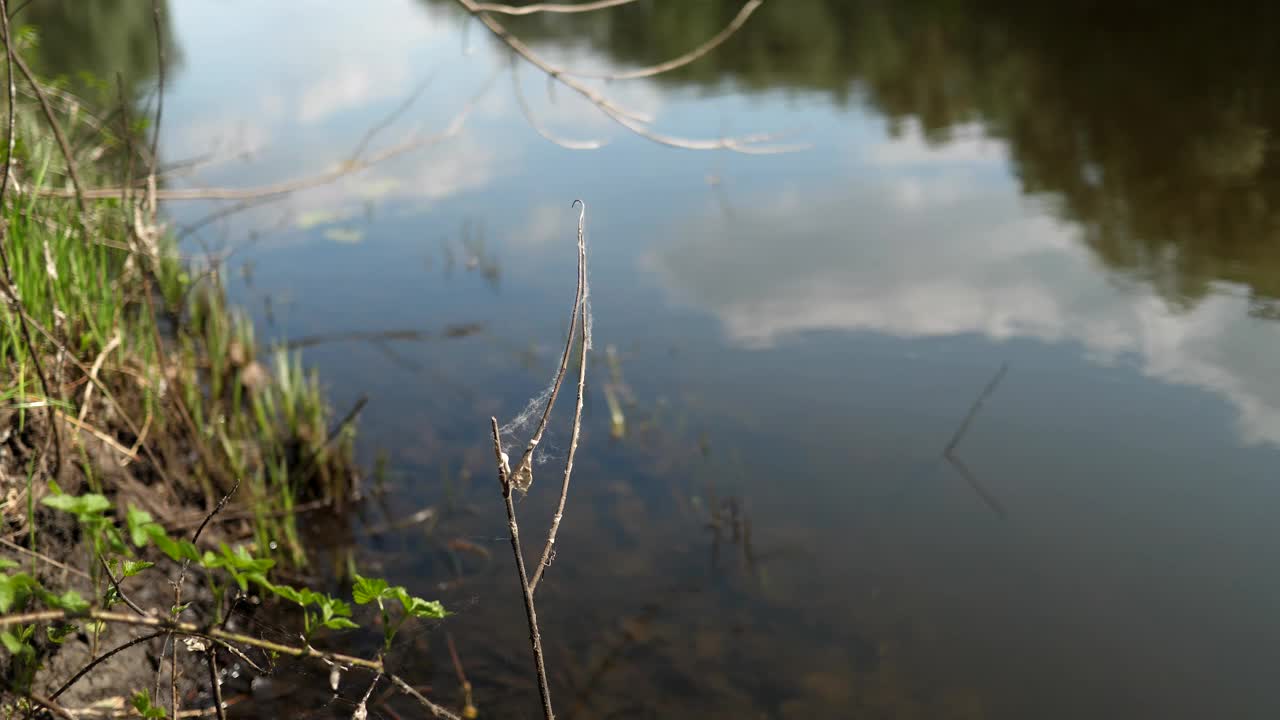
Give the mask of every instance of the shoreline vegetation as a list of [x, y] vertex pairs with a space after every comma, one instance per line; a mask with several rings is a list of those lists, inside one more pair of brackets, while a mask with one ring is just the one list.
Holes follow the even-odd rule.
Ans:
[[[157, 145], [163, 116], [166, 21], [159, 0], [151, 3], [158, 77], [152, 109], [122, 80], [81, 80], [107, 100], [96, 104], [79, 98], [66, 78], [37, 78], [38, 33], [31, 27], [11, 27], [9, 2], [0, 0], [4, 47], [5, 152], [0, 201], [0, 546], [0, 715], [46, 717], [225, 717], [233, 702], [222, 695], [226, 661], [262, 678], [290, 658], [326, 666], [332, 691], [352, 689], [352, 718], [366, 718], [380, 683], [437, 719], [479, 716], [451, 636], [446, 635], [463, 694], [456, 712], [429, 699], [383, 661], [405, 623], [438, 621], [448, 614], [443, 606], [381, 579], [361, 576], [350, 557], [341, 578], [326, 578], [326, 592], [295, 584], [309, 559], [298, 516], [322, 509], [338, 514], [362, 500], [361, 476], [353, 457], [355, 426], [364, 400], [339, 418], [327, 404], [320, 381], [287, 346], [264, 351], [248, 318], [227, 303], [217, 260], [185, 258], [159, 216], [160, 201], [209, 198], [254, 200], [310, 187], [457, 134], [474, 102], [465, 107], [443, 133], [348, 161], [323, 175], [264, 188], [167, 191]], [[559, 370], [552, 385], [502, 432], [492, 419], [495, 466], [524, 604], [544, 718], [554, 718], [533, 595], [553, 556], [581, 430], [590, 335], [584, 203], [576, 200], [578, 281]], [[767, 135], [697, 139], [661, 134], [571, 71], [542, 59], [495, 16], [605, 11], [634, 0], [510, 6], [457, 1], [515, 56], [578, 95], [625, 130], [658, 144], [687, 149], [763, 153], [789, 151]], [[512, 494], [531, 490], [533, 456], [576, 351], [577, 388], [571, 447], [561, 480], [559, 502], [539, 559], [526, 567]], [[764, 0], [748, 0], [725, 30], [677, 58], [618, 78], [649, 78], [695, 62], [737, 31]], [[340, 632], [361, 627], [381, 628], [382, 648], [370, 658], [344, 654]], [[243, 618], [265, 603], [298, 629], [265, 634]], [[530, 125], [551, 142], [582, 151], [599, 146], [555, 139], [523, 108]], [[135, 646], [147, 653], [148, 663], [108, 661]], [[512, 436], [538, 418], [526, 445]]]

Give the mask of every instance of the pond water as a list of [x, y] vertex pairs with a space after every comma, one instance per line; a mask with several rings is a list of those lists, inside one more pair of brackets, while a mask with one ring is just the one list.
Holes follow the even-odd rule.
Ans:
[[[294, 341], [328, 388], [338, 415], [367, 395], [360, 426], [362, 458], [385, 464], [388, 493], [353, 522], [357, 562], [457, 611], [445, 624], [416, 632], [402, 666], [444, 702], [460, 697], [444, 634], [454, 638], [484, 717], [537, 716], [524, 622], [487, 435], [490, 414], [509, 421], [551, 378], [573, 294], [575, 198], [586, 200], [594, 326], [583, 440], [556, 556], [538, 596], [554, 696], [563, 717], [886, 718], [1272, 718], [1280, 708], [1280, 582], [1277, 574], [1280, 437], [1280, 169], [1274, 135], [1280, 124], [1275, 6], [1240, 2], [1141, 10], [1110, 3], [770, 1], [723, 47], [688, 68], [658, 78], [590, 83], [669, 134], [698, 138], [777, 131], [806, 150], [765, 155], [677, 150], [637, 137], [499, 46], [485, 28], [445, 1], [342, 3], [168, 2], [171, 51], [160, 148], [166, 162], [199, 161], [168, 176], [165, 187], [254, 187], [307, 177], [451, 128], [458, 132], [321, 185], [240, 208], [230, 201], [171, 201], [166, 210], [191, 251], [231, 252], [224, 281], [267, 339]], [[721, 30], [742, 7], [735, 1], [642, 0], [607, 12], [508, 21], [541, 54], [586, 73], [612, 73], [676, 57]], [[127, 3], [101, 3], [102, 33], [73, 33], [85, 63], [146, 65], [150, 15]], [[530, 555], [548, 522], [568, 441], [567, 414], [559, 413], [532, 493], [518, 506]], [[323, 711], [341, 717], [364, 687], [347, 689]], [[537, 131], [604, 147], [567, 150]], [[428, 506], [434, 522], [387, 528]]]

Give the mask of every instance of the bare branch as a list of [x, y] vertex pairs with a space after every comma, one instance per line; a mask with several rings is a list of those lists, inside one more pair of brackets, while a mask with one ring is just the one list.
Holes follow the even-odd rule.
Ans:
[[497, 420], [495, 416], [491, 420], [491, 429], [501, 489], [507, 512], [509, 536], [516, 563], [526, 613], [540, 694], [543, 706], [544, 720], [554, 720], [554, 713], [551, 702], [549, 685], [546, 672], [540, 633], [537, 621], [535, 604], [526, 569], [519, 537], [519, 531], [513, 499], [513, 483], [510, 475], [508, 459], [502, 448], [501, 439]]
[[481, 3], [477, 4], [478, 11], [499, 13], [510, 15], [526, 15], [538, 13], [577, 13], [588, 12], [615, 7], [635, 2], [635, 0], [594, 0], [596, 1], [577, 4], [547, 3], [541, 3], [523, 6], [516, 6], [494, 3]]
[[132, 639], [95, 658], [81, 669], [54, 692], [50, 698], [55, 700], [91, 670], [103, 662], [126, 649], [166, 634], [163, 629], [155, 632]]
[[17, 552], [25, 554], [63, 570], [79, 576], [85, 579], [91, 579], [89, 574], [77, 568], [65, 564], [45, 555], [23, 547], [5, 538], [0, 537], [0, 544]]
[[513, 91], [519, 106], [528, 124], [543, 138], [555, 144], [570, 150], [595, 150], [605, 146], [605, 141], [593, 140], [578, 141], [559, 138], [546, 129], [534, 115], [526, 100], [518, 78], [518, 66], [514, 61], [514, 54], [512, 54], [511, 74]]
[[531, 64], [588, 100], [607, 116], [630, 131], [654, 142], [676, 148], [699, 150], [728, 150], [751, 154], [768, 154], [794, 151], [805, 147], [797, 145], [788, 146], [762, 145], [775, 139], [775, 135], [767, 134], [710, 140], [702, 140], [678, 137], [655, 132], [633, 114], [625, 111], [607, 97], [578, 81], [565, 69], [552, 64], [538, 55], [527, 45], [486, 12], [473, 0], [456, 0], [505, 44]]
[[727, 26], [709, 40], [691, 51], [670, 60], [648, 67], [616, 73], [586, 73], [571, 70], [567, 73], [578, 77], [608, 80], [626, 80], [650, 77], [665, 73], [693, 63], [722, 44], [742, 27], [750, 16], [763, 4], [764, 0], [749, 0]]

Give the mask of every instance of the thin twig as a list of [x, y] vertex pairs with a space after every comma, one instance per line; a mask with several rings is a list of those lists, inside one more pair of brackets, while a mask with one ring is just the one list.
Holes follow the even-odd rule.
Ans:
[[977, 477], [958, 456], [955, 451], [985, 403], [1000, 385], [1008, 370], [1008, 363], [1003, 363], [973, 403], [942, 453], [944, 458], [962, 477], [991, 510], [1003, 519], [1008, 515], [1002, 503], [981, 483]]
[[352, 717], [353, 720], [367, 720], [368, 714], [367, 703], [373, 691], [382, 677], [382, 673], [376, 673], [373, 680], [353, 712]]
[[750, 16], [763, 4], [764, 0], [748, 0], [729, 24], [713, 37], [693, 50], [667, 61], [647, 67], [623, 72], [594, 74], [574, 71], [568, 71], [569, 74], [579, 77], [608, 80], [625, 80], [645, 78], [663, 74], [695, 62], [722, 44], [742, 27]]
[[[51, 699], [33, 693], [17, 691], [16, 689], [10, 688], [18, 695], [25, 698], [34, 704], [41, 706], [55, 716], [69, 720], [76, 720], [74, 715]], [[4, 12], [1, 7], [0, 12]]]
[[214, 706], [218, 720], [226, 720], [225, 710], [223, 706], [223, 700], [221, 686], [221, 681], [218, 668], [216, 654], [216, 647], [212, 646], [208, 648], [207, 660], [210, 677], [211, 691], [214, 701]]
[[[121, 335], [117, 332], [104, 347], [90, 367], [90, 378], [96, 379], [108, 354], [121, 344]], [[80, 411], [78, 415], [78, 420], [80, 424], [84, 423], [89, 409], [92, 392], [95, 386], [93, 382], [87, 382], [82, 398]]]
[[[563, 516], [568, 494], [574, 459], [580, 437], [585, 390], [586, 358], [589, 341], [587, 334], [588, 313], [586, 307], [587, 279], [586, 252], [584, 228], [585, 222], [585, 203], [576, 199], [574, 204], [581, 204], [581, 209], [578, 224], [578, 286], [577, 293], [580, 307], [576, 308], [581, 336], [579, 354], [579, 372], [575, 412], [558, 505], [549, 530], [548, 536], [541, 558], [530, 582], [529, 590], [531, 594], [535, 591], [545, 569], [551, 563], [558, 530]], [[572, 340], [573, 334], [572, 327], [569, 335]]]
[[467, 678], [458, 652], [452, 634], [446, 629], [445, 635], [448, 648], [454, 668], [464, 695], [463, 710], [464, 717], [478, 717], [478, 712], [473, 701], [472, 686]]
[[68, 619], [86, 618], [102, 622], [156, 628], [179, 635], [195, 637], [203, 639], [249, 646], [297, 658], [314, 657], [328, 662], [361, 667], [376, 671], [385, 672], [381, 659], [371, 660], [339, 653], [318, 650], [308, 645], [302, 647], [287, 645], [224, 630], [216, 626], [201, 626], [191, 623], [169, 619], [162, 615], [150, 613], [143, 617], [118, 612], [96, 609], [91, 609], [81, 614], [77, 614], [58, 609], [54, 609], [11, 615], [0, 615], [0, 627]]
[[35, 558], [48, 564], [86, 579], [90, 579], [90, 575], [86, 572], [58, 561], [50, 557], [23, 547], [4, 538], [0, 538], [0, 544], [11, 549]]
[[518, 65], [515, 60], [515, 54], [512, 53], [511, 71], [510, 70], [514, 95], [527, 123], [543, 138], [555, 144], [570, 150], [594, 150], [604, 147], [606, 142], [597, 140], [586, 140], [580, 141], [561, 138], [553, 134], [539, 121], [526, 101], [518, 76]]
[[972, 404], [969, 410], [956, 430], [944, 450], [944, 454], [952, 452], [959, 445], [973, 421], [982, 408], [986, 400], [995, 392], [1008, 370], [1008, 363], [1003, 363]]
[[78, 671], [52, 694], [51, 698], [56, 700], [60, 696], [80, 679], [94, 668], [111, 657], [126, 649], [166, 634], [163, 629], [155, 632], [132, 639], [95, 658]]
[[516, 6], [494, 3], [480, 3], [476, 5], [478, 11], [500, 13], [510, 15], [527, 15], [537, 13], [577, 13], [588, 12], [615, 7], [634, 2], [636, 0], [595, 0], [595, 1], [576, 4], [546, 3], [540, 3], [522, 6]]
[[544, 720], [554, 720], [554, 712], [552, 706], [534, 600], [524, 562], [519, 536], [519, 531], [513, 499], [513, 486], [507, 457], [502, 448], [499, 427], [496, 417], [491, 417], [491, 430], [501, 489], [507, 512], [509, 535], [518, 573], [526, 613], [540, 694], [543, 708]]
[[126, 595], [120, 586], [118, 581], [112, 573], [108, 564], [103, 556], [99, 553], [98, 558], [107, 577], [117, 594], [126, 604], [131, 609], [139, 615], [146, 615], [145, 611]]
[[727, 150], [750, 154], [769, 154], [796, 151], [806, 146], [790, 146], [761, 145], [775, 139], [775, 135], [765, 134], [731, 138], [725, 137], [712, 140], [702, 140], [665, 135], [654, 131], [632, 113], [625, 111], [607, 97], [570, 76], [569, 72], [545, 60], [484, 10], [473, 0], [456, 0], [463, 7], [480, 21], [488, 30], [519, 55], [552, 78], [580, 95], [617, 123], [634, 133], [654, 142], [672, 147], [695, 150]]
[[[579, 316], [582, 311], [585, 292], [585, 274], [580, 263], [578, 280], [569, 325], [569, 331], [560, 363], [542, 414], [538, 424], [515, 468], [508, 473], [507, 480], [519, 490], [526, 491], [532, 486], [532, 461], [534, 452], [546, 430], [552, 410], [557, 399], [566, 374]], [[581, 213], [585, 214], [585, 204]]]
[[436, 718], [442, 718], [445, 720], [462, 720], [458, 715], [439, 705], [433, 702], [424, 696], [403, 680], [395, 675], [388, 674], [387, 677], [397, 688], [407, 695], [416, 700], [431, 713]]

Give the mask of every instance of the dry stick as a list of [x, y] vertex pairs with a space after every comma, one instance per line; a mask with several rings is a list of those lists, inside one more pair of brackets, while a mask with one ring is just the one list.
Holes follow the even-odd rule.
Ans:
[[222, 643], [235, 643], [274, 652], [296, 658], [314, 657], [329, 662], [361, 667], [376, 671], [385, 672], [382, 662], [343, 654], [318, 650], [310, 646], [296, 647], [227, 631], [215, 626], [199, 626], [195, 624], [168, 619], [160, 615], [149, 614], [143, 617], [117, 612], [95, 609], [80, 614], [54, 609], [21, 614], [0, 616], [0, 627], [68, 619], [85, 618], [102, 622], [154, 628], [179, 635], [195, 637]]
[[426, 708], [434, 717], [446, 720], [462, 720], [458, 715], [439, 705], [433, 702], [424, 696], [403, 680], [395, 675], [387, 674], [388, 679], [402, 692], [416, 700]]
[[534, 600], [525, 566], [519, 537], [519, 533], [512, 493], [513, 488], [508, 461], [502, 449], [499, 427], [496, 417], [491, 417], [491, 430], [501, 489], [507, 512], [509, 533], [511, 544], [517, 567], [530, 635], [530, 639], [535, 661], [535, 666], [545, 720], [554, 720], [554, 713], [551, 702], [549, 685], [546, 673], [541, 639], [537, 621]]
[[[56, 396], [44, 370], [42, 362], [32, 340], [30, 329], [31, 322], [18, 296], [8, 255], [8, 227], [4, 202], [8, 187], [15, 144], [16, 85], [13, 75], [14, 60], [20, 61], [12, 46], [6, 0], [0, 0], [0, 15], [3, 15], [2, 28], [5, 51], [8, 109], [6, 137], [6, 151], [3, 169], [3, 175], [0, 179], [0, 262], [4, 275], [6, 293], [19, 316], [22, 337], [46, 397], [52, 398]], [[62, 451], [54, 408], [51, 403], [48, 407], [49, 423], [55, 450], [54, 477], [58, 475], [61, 467]], [[42, 468], [46, 458], [42, 458]]]
[[155, 632], [132, 639], [95, 658], [81, 669], [54, 692], [50, 698], [55, 700], [85, 675], [98, 665], [120, 652], [131, 647], [164, 635], [166, 631], [160, 630]]
[[367, 703], [373, 691], [382, 677], [382, 673], [377, 673], [366, 692], [353, 712], [352, 716], [353, 720], [367, 720], [368, 714]]
[[510, 15], [527, 15], [537, 13], [574, 13], [589, 12], [623, 5], [635, 2], [635, 0], [595, 0], [597, 1], [576, 4], [542, 3], [523, 6], [516, 6], [492, 3], [483, 3], [477, 4], [479, 11], [500, 13]]
[[4, 538], [0, 538], [0, 544], [13, 550], [35, 558], [53, 566], [81, 577], [85, 579], [91, 579], [89, 574], [77, 568], [67, 565], [47, 556], [23, 547]]
[[750, 16], [763, 4], [764, 0], [749, 0], [727, 26], [709, 40], [691, 51], [670, 60], [648, 67], [617, 73], [608, 73], [594, 74], [571, 71], [567, 73], [578, 77], [608, 80], [626, 80], [652, 77], [690, 64], [704, 56], [722, 44], [742, 27]]
[[124, 593], [117, 580], [112, 573], [108, 564], [103, 556], [99, 553], [98, 558], [106, 575], [117, 594], [126, 604], [132, 610], [139, 615], [146, 615], [145, 611]]
[[[523, 454], [513, 470], [508, 472], [507, 479], [516, 485], [517, 489], [527, 491], [532, 483], [532, 456], [546, 430], [553, 407], [556, 401], [566, 374], [580, 312], [581, 312], [586, 288], [585, 283], [585, 270], [580, 259], [578, 278], [573, 306], [570, 317], [569, 330], [561, 360], [553, 384], [541, 417], [533, 435], [530, 439]], [[581, 213], [585, 214], [585, 204]], [[582, 202], [575, 199], [574, 204]]]
[[210, 646], [208, 650], [207, 658], [210, 677], [210, 681], [214, 702], [214, 706], [218, 720], [226, 720], [225, 710], [223, 706], [223, 701], [219, 673], [216, 656], [216, 647]]
[[[91, 366], [90, 371], [90, 376], [96, 379], [108, 354], [121, 344], [121, 335], [117, 332], [102, 350]], [[81, 409], [77, 418], [80, 424], [84, 424], [87, 415], [94, 386], [93, 382], [87, 382], [81, 403]]]
[[33, 693], [21, 692], [15, 690], [15, 694], [25, 698], [31, 702], [42, 707], [54, 715], [67, 720], [76, 720], [75, 716], [52, 700]]
[[805, 146], [760, 146], [760, 142], [768, 142], [776, 137], [770, 133], [736, 138], [721, 138], [714, 140], [699, 140], [666, 135], [651, 130], [644, 121], [625, 111], [608, 98], [574, 79], [566, 70], [550, 63], [539, 56], [527, 45], [481, 8], [474, 0], [457, 0], [465, 9], [476, 17], [492, 33], [523, 58], [557, 81], [579, 94], [617, 123], [634, 133], [654, 142], [676, 148], [699, 150], [725, 149], [748, 154], [766, 154], [795, 151]]
[[[585, 218], [585, 204], [580, 200], [574, 202], [581, 205], [578, 227], [578, 296], [582, 307], [574, 309], [578, 311], [581, 335], [579, 357], [580, 363], [575, 413], [558, 506], [552, 521], [542, 555], [529, 586], [529, 590], [531, 594], [535, 591], [545, 569], [551, 563], [556, 537], [566, 504], [575, 454], [579, 442], [584, 401], [587, 348], [588, 344], [587, 331], [587, 310], [585, 306], [586, 288], [586, 255], [584, 230]], [[571, 326], [570, 338], [572, 341], [573, 333]]]
[[464, 694], [464, 717], [478, 717], [478, 712], [473, 701], [472, 686], [467, 678], [452, 635], [447, 629], [445, 635], [452, 662], [461, 687]]

